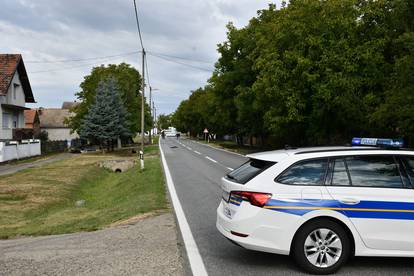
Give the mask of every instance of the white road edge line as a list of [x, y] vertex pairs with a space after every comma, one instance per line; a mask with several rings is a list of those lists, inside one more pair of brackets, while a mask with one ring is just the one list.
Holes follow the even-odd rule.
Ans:
[[175, 188], [164, 154], [159, 140], [159, 146], [167, 184], [171, 199], [176, 215], [181, 233], [185, 246], [190, 265], [193, 275], [202, 275], [200, 276], [208, 275], [203, 262], [202, 258], [200, 254], [196, 243], [193, 236], [187, 220], [177, 194]]
[[205, 158], [215, 163], [219, 163], [217, 161], [207, 156]]
[[235, 169], [228, 167], [226, 167], [228, 170], [233, 171]]

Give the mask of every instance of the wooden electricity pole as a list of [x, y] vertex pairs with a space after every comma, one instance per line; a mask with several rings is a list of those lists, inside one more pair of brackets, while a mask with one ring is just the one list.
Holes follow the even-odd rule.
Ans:
[[141, 170], [145, 169], [144, 168], [144, 152], [145, 126], [145, 61], [146, 55], [144, 47], [142, 50], [142, 86], [141, 91], [142, 89], [141, 108], [141, 143], [140, 158]]
[[[150, 108], [150, 114], [152, 120], [152, 108], [151, 104], [152, 100], [152, 88], [153, 87], [149, 86], [150, 92], [149, 98]], [[152, 132], [153, 128], [151, 123], [151, 128], [149, 134], [149, 139], [151, 145], [152, 143]]]

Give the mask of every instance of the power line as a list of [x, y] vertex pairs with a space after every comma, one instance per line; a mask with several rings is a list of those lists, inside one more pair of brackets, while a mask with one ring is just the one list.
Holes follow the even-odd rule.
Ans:
[[149, 73], [147, 59], [149, 58], [145, 57], [145, 63], [146, 73], [148, 86], [152, 86], [150, 84]]
[[139, 22], [138, 11], [136, 3], [136, 0], [132, 1], [134, 2], [134, 8], [135, 12], [136, 22], [137, 27], [140, 40], [141, 47], [144, 52], [144, 50], [143, 42], [142, 38], [140, 26]]
[[35, 61], [37, 60], [31, 61], [25, 61], [25, 63], [31, 63], [35, 64], [40, 63], [59, 63], [76, 62], [83, 61], [96, 60], [112, 58], [118, 57], [127, 56], [135, 54], [141, 53], [141, 51], [131, 51], [133, 52], [129, 52], [112, 55], [95, 57], [81, 58], [68, 59], [60, 60], [41, 60]]
[[[42, 70], [30, 72], [30, 74], [45, 73], [61, 71], [64, 71], [79, 68], [86, 67], [94, 65], [98, 65], [97, 64], [96, 62], [92, 63], [88, 63], [75, 66], [64, 67], [52, 69], [44, 70]], [[108, 58], [104, 60], [101, 61], [103, 62], [107, 62], [114, 59], [114, 58]]]
[[196, 69], [208, 72], [213, 72], [213, 70], [206, 68], [200, 67], [190, 64], [174, 60], [170, 58], [167, 58], [163, 56], [154, 54], [155, 53], [147, 53], [150, 55], [164, 60], [167, 61], [171, 62], [185, 66], [195, 69]]
[[[118, 57], [122, 57], [137, 54], [142, 53], [142, 51], [130, 51], [132, 52], [128, 52], [111, 55], [95, 57], [77, 58], [70, 59], [54, 60], [33, 60], [25, 61], [25, 63], [40, 64], [66, 63], [80, 62], [85, 61], [94, 60], [109, 59]], [[150, 51], [147, 52], [147, 53], [154, 56], [156, 55], [160, 58], [165, 57], [163, 58], [174, 59], [186, 60], [189, 61], [199, 63], [211, 64], [212, 62], [201, 60], [183, 57], [162, 53]], [[50, 70], [45, 70], [48, 71]]]
[[[93, 60], [102, 60], [102, 62], [109, 61], [119, 57], [142, 53], [142, 51], [135, 51], [131, 52], [112, 55], [104, 56], [79, 59], [56, 60], [52, 61], [30, 61], [26, 63], [58, 63], [75, 62]], [[146, 52], [150, 55], [164, 60], [170, 62], [178, 64], [189, 67], [195, 69], [209, 72], [213, 72], [210, 69], [196, 66], [191, 64], [186, 63], [177, 61], [175, 61], [171, 55], [164, 54], [152, 52]], [[85, 67], [98, 64], [95, 61], [94, 63], [80, 64], [82, 65], [65, 67], [53, 69], [42, 70], [30, 72], [32, 74], [53, 72], [69, 70], [79, 68]], [[148, 71], [148, 64], [146, 58], [145, 62], [147, 73]], [[149, 78], [149, 74], [147, 74], [147, 80], [150, 84]], [[195, 61], [197, 60], [185, 59], [191, 61]], [[173, 57], [178, 59], [180, 57]], [[179, 59], [184, 59], [183, 57]]]
[[183, 57], [177, 56], [172, 55], [168, 54], [159, 53], [151, 51], [146, 52], [150, 54], [155, 54], [161, 56], [163, 56], [169, 58], [185, 60], [200, 63], [211, 64], [214, 62], [211, 62], [203, 60], [196, 59]]

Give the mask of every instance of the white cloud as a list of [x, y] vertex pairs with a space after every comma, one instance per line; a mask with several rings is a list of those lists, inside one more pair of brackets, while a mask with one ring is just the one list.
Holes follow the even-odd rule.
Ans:
[[[74, 100], [74, 94], [79, 88], [84, 76], [89, 73], [92, 67], [103, 63], [116, 63], [124, 61], [131, 64], [140, 70], [140, 55], [131, 55], [97, 62], [89, 61], [63, 64], [29, 63], [38, 60], [61, 60], [112, 55], [138, 50], [138, 42], [132, 0], [73, 0], [69, 1], [45, 0], [30, 1], [24, 0], [3, 0], [0, 12], [0, 35], [2, 42], [0, 46], [0, 53], [21, 53], [25, 61], [31, 83], [38, 106], [59, 107], [64, 100]], [[268, 4], [276, 1], [264, 0], [143, 0], [138, 0], [140, 19], [146, 51], [211, 62], [209, 64], [192, 62], [185, 60], [180, 61], [199, 67], [212, 69], [217, 58], [216, 45], [225, 40], [226, 24], [231, 20], [238, 28], [246, 25], [251, 17], [255, 16], [258, 9], [266, 8]], [[174, 111], [180, 101], [188, 97], [190, 91], [204, 85], [211, 73], [169, 62], [153, 56], [148, 55], [151, 85], [161, 90], [155, 92], [155, 101], [160, 114]], [[37, 71], [52, 71], [41, 73]]]

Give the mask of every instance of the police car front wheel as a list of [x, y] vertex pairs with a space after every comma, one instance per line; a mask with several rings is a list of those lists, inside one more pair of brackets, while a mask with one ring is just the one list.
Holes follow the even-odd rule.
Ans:
[[342, 264], [346, 262], [350, 254], [350, 241], [347, 234], [341, 225], [329, 220], [322, 219], [320, 220], [312, 221], [305, 225], [300, 229], [299, 229], [294, 242], [292, 254], [299, 266], [307, 272], [315, 274], [329, 274], [338, 270]]

